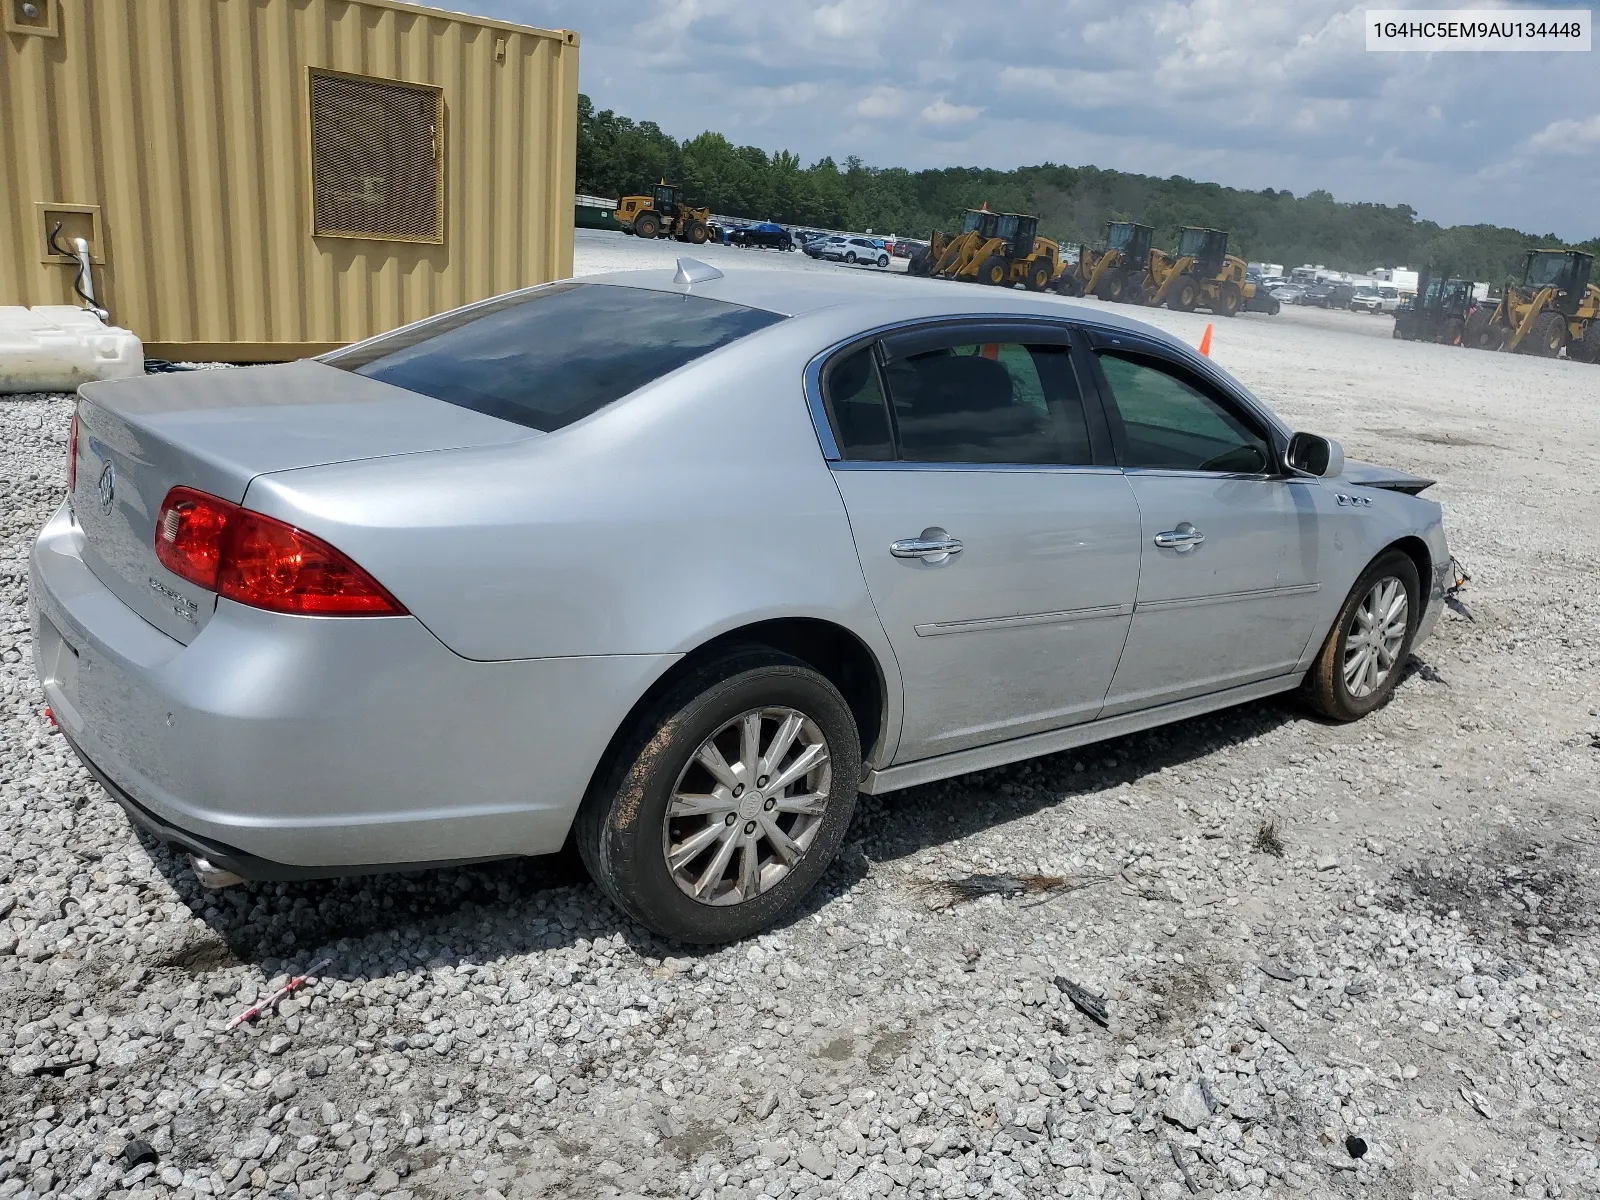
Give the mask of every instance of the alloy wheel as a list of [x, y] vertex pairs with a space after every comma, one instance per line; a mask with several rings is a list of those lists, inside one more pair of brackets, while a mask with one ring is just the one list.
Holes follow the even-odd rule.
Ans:
[[1352, 698], [1361, 700], [1383, 686], [1393, 671], [1408, 630], [1409, 602], [1406, 589], [1401, 580], [1393, 576], [1385, 576], [1374, 583], [1355, 612], [1346, 635], [1343, 662], [1343, 675], [1346, 688]]
[[820, 832], [832, 785], [832, 767], [828, 744], [819, 726], [807, 715], [790, 707], [772, 706], [746, 712], [725, 723], [701, 744], [680, 774], [670, 796], [663, 831], [663, 850], [675, 885], [692, 899], [710, 905], [734, 905], [753, 899], [781, 882], [803, 858]]

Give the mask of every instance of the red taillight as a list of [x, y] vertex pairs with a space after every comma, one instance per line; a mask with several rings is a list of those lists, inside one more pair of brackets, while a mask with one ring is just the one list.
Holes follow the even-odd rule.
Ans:
[[185, 487], [174, 487], [165, 497], [156, 522], [155, 547], [158, 560], [177, 576], [208, 590], [217, 590], [218, 569], [221, 559], [223, 535], [234, 514], [243, 512], [238, 506], [209, 494]]
[[77, 469], [79, 423], [75, 409], [70, 422], [66, 477], [67, 492], [69, 497], [75, 492]]
[[178, 576], [239, 603], [279, 612], [314, 615], [403, 615], [407, 612], [380, 584], [344, 554], [314, 536], [281, 521], [194, 489], [176, 486], [166, 496], [156, 523], [155, 546], [159, 561]]

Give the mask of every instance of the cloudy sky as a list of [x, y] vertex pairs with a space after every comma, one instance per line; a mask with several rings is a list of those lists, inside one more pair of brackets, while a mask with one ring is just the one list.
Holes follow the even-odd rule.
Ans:
[[1364, 6], [1333, 0], [848, 0], [809, 6], [731, 0], [454, 0], [485, 15], [580, 31], [581, 88], [602, 108], [657, 122], [680, 139], [713, 128], [742, 143], [796, 151], [804, 161], [855, 154], [874, 166], [1091, 164], [1161, 176], [1176, 174], [1247, 188], [1327, 189], [1340, 199], [1406, 204], [1444, 224], [1490, 222], [1577, 240], [1600, 235], [1600, 53], [1393, 54], [1365, 51]]

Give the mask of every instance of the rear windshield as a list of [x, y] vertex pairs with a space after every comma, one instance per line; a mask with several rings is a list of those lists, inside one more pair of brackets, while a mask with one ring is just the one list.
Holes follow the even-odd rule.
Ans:
[[497, 418], [543, 431], [559, 430], [703, 355], [783, 319], [779, 314], [683, 294], [611, 285], [563, 283], [505, 297], [338, 351], [322, 360], [332, 365]]

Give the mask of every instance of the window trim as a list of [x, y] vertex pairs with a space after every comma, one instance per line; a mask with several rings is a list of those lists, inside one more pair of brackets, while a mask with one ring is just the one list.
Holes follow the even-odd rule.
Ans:
[[[828, 346], [810, 360], [802, 378], [808, 407], [826, 465], [832, 470], [899, 470], [1082, 472], [1102, 474], [1119, 469], [1097, 367], [1088, 365], [1094, 351], [1082, 325], [1053, 318], [1013, 313], [976, 313], [897, 321], [868, 329]], [[887, 414], [897, 457], [889, 460], [851, 460], [843, 458], [835, 436], [822, 385], [824, 374], [834, 360], [871, 346], [881, 391], [886, 406], [892, 403], [884, 373], [884, 343], [897, 336], [944, 330], [993, 333], [1008, 332], [1013, 336], [986, 336], [978, 340], [1066, 344], [1083, 407], [1093, 462], [1086, 464], [1013, 464], [909, 462], [899, 459], [899, 435], [891, 408]]]
[[[1254, 404], [1246, 401], [1210, 371], [1202, 369], [1153, 340], [1133, 334], [1096, 329], [1091, 338], [1092, 370], [1116, 451], [1116, 462], [1126, 474], [1220, 479], [1289, 480], [1296, 478], [1285, 466], [1288, 437], [1280, 423]], [[1265, 440], [1271, 457], [1268, 470], [1260, 472], [1221, 472], [1189, 468], [1128, 466], [1128, 453], [1120, 413], [1115, 407], [1114, 395], [1098, 359], [1102, 351], [1149, 359], [1184, 381], [1186, 376], [1198, 382], [1199, 388]]]

